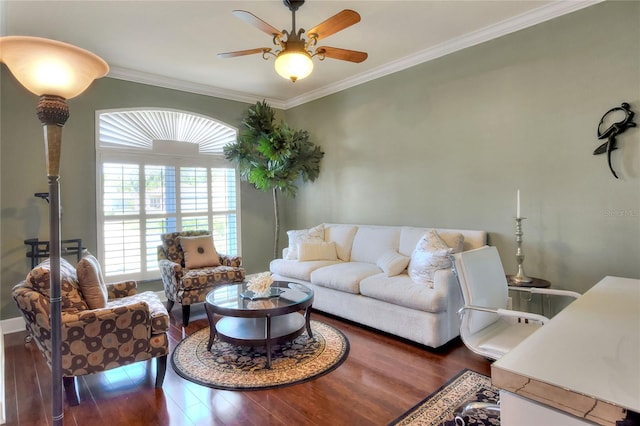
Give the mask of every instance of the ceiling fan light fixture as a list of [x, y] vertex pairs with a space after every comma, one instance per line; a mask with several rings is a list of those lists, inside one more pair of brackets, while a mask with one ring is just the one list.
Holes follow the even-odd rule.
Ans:
[[294, 50], [283, 50], [277, 57], [275, 61], [275, 68], [277, 73], [284, 78], [289, 79], [293, 82], [306, 77], [311, 74], [313, 67], [313, 63], [310, 55], [306, 51]]

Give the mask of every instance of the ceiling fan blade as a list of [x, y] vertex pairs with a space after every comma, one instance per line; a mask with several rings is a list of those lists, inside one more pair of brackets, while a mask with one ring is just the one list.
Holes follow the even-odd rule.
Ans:
[[248, 55], [260, 53], [265, 53], [271, 51], [271, 49], [269, 48], [253, 48], [255, 49], [250, 49], [246, 50], [230, 52], [220, 53], [217, 54], [218, 57], [223, 58], [229, 58]]
[[272, 36], [283, 36], [282, 32], [253, 14], [247, 11], [241, 10], [233, 10], [232, 14], [237, 17], [249, 24], [262, 31]]
[[[353, 10], [345, 9], [305, 32], [310, 37], [314, 37], [318, 40], [325, 38], [348, 27], [357, 23], [361, 20], [360, 15]], [[315, 37], [311, 35], [315, 33]]]
[[316, 49], [315, 53], [318, 54], [323, 55], [328, 58], [360, 63], [367, 59], [368, 55], [366, 52], [344, 49], [332, 47], [325, 46], [321, 46]]

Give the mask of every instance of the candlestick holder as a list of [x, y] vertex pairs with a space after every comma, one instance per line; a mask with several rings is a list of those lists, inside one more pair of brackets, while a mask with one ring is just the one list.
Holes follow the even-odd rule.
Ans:
[[521, 284], [530, 283], [534, 280], [527, 276], [524, 271], [523, 262], [525, 257], [522, 248], [522, 238], [523, 234], [522, 229], [522, 220], [527, 218], [521, 217], [515, 217], [516, 225], [516, 231], [515, 233], [517, 245], [516, 258], [518, 265], [518, 270], [516, 275], [512, 279], [515, 284]]

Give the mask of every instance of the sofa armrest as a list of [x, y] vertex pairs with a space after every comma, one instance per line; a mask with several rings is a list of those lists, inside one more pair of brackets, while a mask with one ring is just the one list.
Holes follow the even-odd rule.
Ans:
[[132, 280], [123, 281], [114, 283], [110, 283], [106, 285], [108, 294], [108, 300], [115, 299], [125, 297], [133, 295], [137, 293], [137, 282]]
[[220, 264], [223, 266], [227, 266], [234, 267], [236, 268], [241, 267], [242, 261], [242, 257], [240, 256], [236, 256], [223, 254], [219, 254]]
[[452, 268], [446, 268], [435, 271], [434, 275], [433, 288], [437, 291], [441, 291], [447, 294], [454, 290], [459, 289], [459, 284], [455, 275], [453, 272]]

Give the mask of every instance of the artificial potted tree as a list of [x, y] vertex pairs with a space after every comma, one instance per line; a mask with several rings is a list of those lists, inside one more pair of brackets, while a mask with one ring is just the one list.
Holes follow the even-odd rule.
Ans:
[[237, 141], [224, 147], [224, 154], [227, 159], [237, 163], [241, 180], [253, 184], [257, 190], [272, 191], [273, 197], [275, 225], [274, 258], [278, 257], [279, 235], [280, 230], [279, 215], [278, 190], [288, 196], [295, 197], [298, 189], [296, 183], [300, 177], [303, 182], [313, 181], [318, 177], [320, 170], [320, 162], [324, 154], [317, 145], [310, 142], [308, 131], [291, 128], [285, 121], [275, 123], [275, 112], [265, 100], [257, 103], [249, 108]]

